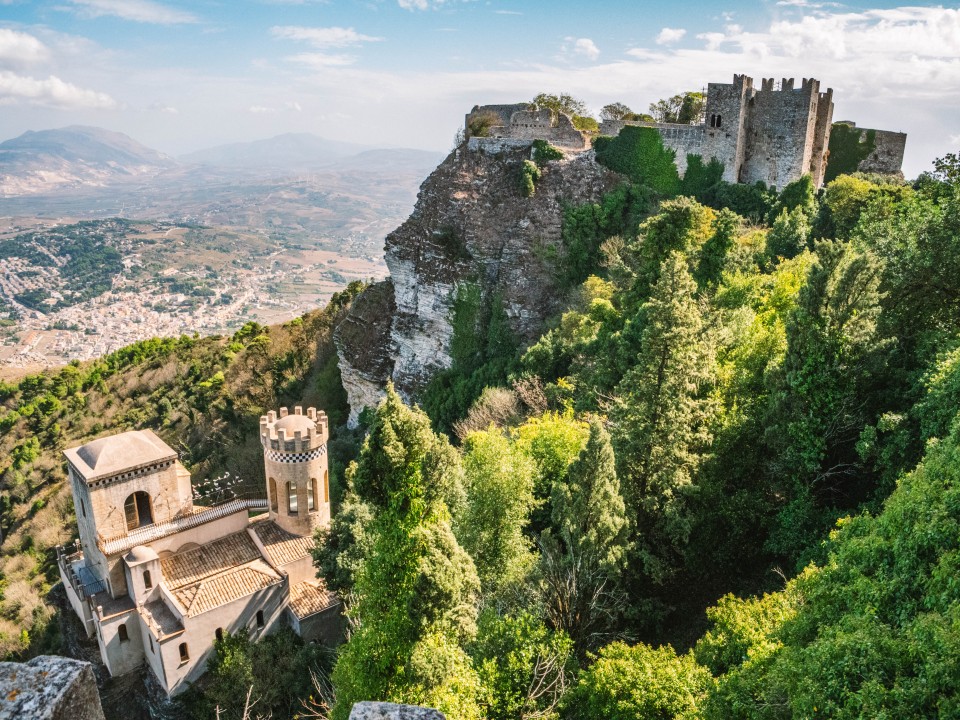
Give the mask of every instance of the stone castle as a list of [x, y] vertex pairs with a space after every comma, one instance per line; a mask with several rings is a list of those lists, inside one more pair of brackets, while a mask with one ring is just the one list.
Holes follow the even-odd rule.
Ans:
[[[822, 185], [829, 158], [829, 142], [834, 107], [832, 88], [821, 93], [819, 80], [804, 78], [797, 87], [793, 78], [784, 78], [778, 85], [773, 78], [763, 79], [759, 88], [755, 87], [753, 79], [744, 75], [734, 75], [732, 83], [710, 83], [707, 89], [704, 113], [697, 124], [678, 124], [619, 120], [605, 121], [600, 127], [600, 134], [616, 135], [627, 125], [651, 127], [659, 132], [665, 146], [675, 152], [676, 164], [681, 175], [685, 174], [688, 154], [699, 155], [706, 163], [715, 158], [724, 165], [723, 179], [728, 182], [753, 184], [759, 181], [779, 189], [806, 174], [810, 174], [817, 188]], [[517, 144], [541, 138], [570, 152], [590, 149], [592, 135], [576, 129], [568, 116], [522, 104], [475, 106], [467, 118], [479, 113], [494, 113], [501, 121], [489, 129], [487, 138], [471, 138], [472, 149], [498, 143]], [[901, 173], [906, 134], [875, 130], [876, 148], [860, 165], [861, 170], [894, 174]]]
[[150, 430], [132, 431], [106, 437], [65, 451], [80, 537], [75, 546], [58, 549], [58, 566], [67, 597], [90, 637], [96, 637], [103, 663], [113, 677], [146, 665], [169, 696], [177, 694], [202, 675], [217, 638], [246, 628], [254, 639], [287, 624], [308, 641], [336, 642], [342, 630], [339, 599], [317, 579], [310, 552], [314, 529], [330, 524], [330, 499], [327, 455], [328, 423], [324, 412], [296, 407], [291, 414], [284, 407], [259, 419], [266, 477], [265, 499], [234, 498], [209, 507], [196, 506], [189, 472], [179, 463], [176, 452]]

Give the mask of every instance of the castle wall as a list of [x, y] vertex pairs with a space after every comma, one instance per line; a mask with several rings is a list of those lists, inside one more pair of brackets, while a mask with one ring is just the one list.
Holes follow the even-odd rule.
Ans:
[[703, 125], [658, 124], [654, 126], [659, 130], [664, 146], [675, 152], [675, 163], [681, 177], [685, 174], [687, 167], [687, 154], [693, 154], [704, 155], [705, 129]]
[[740, 176], [740, 182], [752, 184], [759, 181], [780, 188], [797, 179], [809, 171], [816, 117], [816, 106], [810, 84], [794, 90], [792, 79], [785, 79], [781, 90], [767, 89], [768, 83], [754, 95], [750, 105], [746, 131], [746, 154]]
[[[905, 133], [880, 130], [874, 130], [875, 136], [875, 146], [871, 154], [858, 165], [858, 170], [862, 172], [871, 172], [889, 174], [901, 174], [903, 158], [905, 150], [906, 137]], [[861, 137], [866, 134], [867, 129], [861, 129]]]
[[834, 107], [832, 99], [833, 89], [829, 89], [824, 93], [819, 93], [817, 105], [816, 125], [812, 151], [811, 164], [809, 170], [816, 188], [822, 186], [827, 164], [828, 151]]
[[[111, 675], [115, 677], [134, 670], [144, 662], [144, 649], [140, 617], [137, 612], [132, 610], [126, 613], [104, 618], [98, 624], [98, 641], [101, 657]], [[126, 625], [128, 640], [120, 640], [119, 630], [121, 625]]]
[[[705, 111], [708, 122], [704, 125], [703, 158], [705, 162], [714, 157], [724, 164], [724, 180], [731, 183], [740, 182], [741, 170], [746, 156], [745, 129], [747, 106], [749, 99], [754, 92], [752, 79], [742, 75], [735, 75], [733, 84], [709, 83]], [[711, 118], [715, 119], [713, 123], [709, 122]]]

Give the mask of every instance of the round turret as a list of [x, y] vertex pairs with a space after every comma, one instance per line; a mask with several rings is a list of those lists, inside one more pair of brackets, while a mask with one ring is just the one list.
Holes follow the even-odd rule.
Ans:
[[299, 535], [310, 535], [315, 528], [330, 524], [330, 499], [327, 449], [326, 445], [329, 435], [327, 418], [324, 412], [309, 407], [304, 415], [303, 407], [297, 406], [291, 414], [287, 408], [280, 408], [279, 414], [272, 411], [260, 419], [260, 435], [263, 448], [270, 518], [287, 531]]

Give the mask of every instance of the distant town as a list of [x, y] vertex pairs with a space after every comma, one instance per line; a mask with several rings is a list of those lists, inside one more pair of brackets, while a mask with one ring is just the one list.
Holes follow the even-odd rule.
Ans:
[[293, 242], [280, 233], [208, 227], [183, 222], [107, 220], [37, 224], [33, 221], [14, 222], [7, 218], [0, 227], [0, 376], [12, 377], [42, 368], [98, 357], [145, 338], [197, 333], [205, 335], [229, 332], [248, 321], [273, 323], [291, 319], [326, 302], [330, 295], [353, 280], [384, 277], [386, 270], [382, 257], [371, 254], [372, 239], [358, 232], [310, 243], [299, 237]]

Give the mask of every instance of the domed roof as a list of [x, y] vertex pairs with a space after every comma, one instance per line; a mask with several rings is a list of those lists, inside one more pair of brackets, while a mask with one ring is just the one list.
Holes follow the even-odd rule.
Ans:
[[159, 559], [159, 555], [152, 549], [143, 545], [134, 547], [126, 554], [125, 559], [128, 565], [132, 565]]
[[286, 431], [288, 438], [292, 438], [295, 431], [301, 431], [305, 437], [309, 428], [316, 428], [316, 423], [306, 415], [288, 414], [288, 415], [276, 421], [275, 426], [276, 430], [283, 429]]
[[67, 450], [65, 454], [83, 474], [86, 479], [115, 474], [121, 471], [164, 460], [176, 458], [176, 453], [150, 430], [130, 431], [92, 441], [78, 448]]

